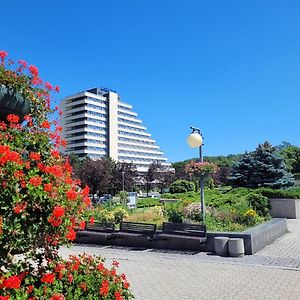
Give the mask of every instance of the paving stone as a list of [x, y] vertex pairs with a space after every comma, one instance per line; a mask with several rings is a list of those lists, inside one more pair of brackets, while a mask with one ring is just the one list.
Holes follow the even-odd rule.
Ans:
[[228, 299], [296, 299], [300, 300], [300, 220], [288, 220], [288, 233], [254, 255], [237, 258], [221, 257], [205, 253], [189, 253], [185, 252], [148, 250], [138, 251], [128, 248], [101, 247], [86, 245], [77, 245], [70, 248], [61, 248], [60, 252], [64, 256], [86, 252], [90, 254], [100, 255], [106, 258], [108, 265], [114, 258], [120, 262], [120, 272], [126, 273], [136, 300], [157, 300]]

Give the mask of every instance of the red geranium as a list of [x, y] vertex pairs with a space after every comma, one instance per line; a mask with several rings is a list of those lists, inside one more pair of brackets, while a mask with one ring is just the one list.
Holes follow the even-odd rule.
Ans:
[[50, 127], [50, 123], [46, 120], [41, 123], [41, 127], [44, 128], [49, 129]]
[[6, 58], [4, 57], [7, 57], [8, 53], [6, 51], [2, 50], [0, 50], [0, 57], [2, 61]]
[[76, 232], [71, 228], [70, 227], [68, 234], [67, 232], [66, 238], [71, 241], [75, 240], [76, 236]]
[[53, 210], [53, 211], [52, 215], [57, 218], [62, 217], [64, 215], [65, 211], [65, 209], [61, 206], [55, 206]]
[[90, 216], [89, 222], [91, 225], [95, 223], [95, 219], [93, 215], [91, 218]]
[[34, 77], [38, 77], [38, 68], [32, 65], [30, 65], [29, 68], [29, 70]]
[[65, 298], [63, 295], [59, 294], [55, 294], [49, 299], [52, 300], [64, 300]]
[[41, 158], [40, 154], [35, 152], [31, 152], [29, 156], [31, 160], [36, 160], [37, 161], [41, 159]]
[[58, 158], [60, 157], [59, 152], [58, 150], [52, 150], [51, 153], [52, 157], [59, 159]]
[[19, 116], [13, 114], [9, 114], [7, 117], [8, 122], [13, 123], [18, 123], [19, 121]]
[[32, 177], [29, 181], [29, 184], [31, 184], [36, 187], [40, 185], [41, 185], [42, 181], [42, 178], [38, 176], [36, 176]]
[[49, 283], [49, 284], [53, 283], [55, 279], [55, 275], [51, 273], [46, 273], [48, 274], [43, 275], [42, 279], [41, 277], [41, 282], [45, 283]]
[[55, 216], [50, 216], [48, 220], [48, 221], [52, 226], [57, 227], [61, 225], [62, 224], [62, 220], [59, 218], [53, 217]]
[[19, 289], [20, 287], [21, 281], [19, 277], [17, 276], [12, 276], [8, 278], [3, 281], [3, 286], [8, 289]]
[[78, 193], [72, 189], [68, 191], [67, 191], [66, 195], [67, 195], [68, 200], [76, 200], [78, 195]]
[[52, 190], [52, 183], [47, 183], [49, 184], [44, 184], [44, 191], [49, 192], [53, 191]]

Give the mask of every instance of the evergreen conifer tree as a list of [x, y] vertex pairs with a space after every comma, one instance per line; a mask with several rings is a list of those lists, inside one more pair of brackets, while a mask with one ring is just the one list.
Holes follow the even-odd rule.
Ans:
[[248, 153], [246, 152], [238, 162], [234, 164], [229, 180], [232, 186], [237, 187], [245, 187], [249, 188], [268, 187], [278, 189], [292, 186], [294, 182], [292, 174], [288, 171], [283, 158], [276, 153], [276, 148], [266, 141], [264, 144], [260, 144], [254, 152]]

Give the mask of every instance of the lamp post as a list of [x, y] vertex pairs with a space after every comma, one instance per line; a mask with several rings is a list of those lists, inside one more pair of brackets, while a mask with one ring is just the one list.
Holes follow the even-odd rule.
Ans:
[[[203, 161], [203, 155], [202, 151], [203, 141], [203, 137], [200, 131], [200, 129], [194, 127], [190, 127], [190, 128], [192, 131], [190, 135], [188, 136], [187, 141], [188, 145], [192, 148], [198, 148], [199, 146], [199, 157], [201, 164]], [[204, 177], [202, 174], [200, 177], [200, 193], [201, 211], [201, 215], [200, 217], [202, 222], [205, 223], [205, 215], [204, 196]]]
[[124, 175], [125, 175], [125, 171], [122, 171], [122, 191], [124, 191], [125, 184], [125, 180]]

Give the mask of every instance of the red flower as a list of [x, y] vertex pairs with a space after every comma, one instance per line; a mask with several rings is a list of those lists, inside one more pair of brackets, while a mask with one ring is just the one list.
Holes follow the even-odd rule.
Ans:
[[49, 129], [50, 127], [50, 123], [46, 120], [41, 123], [41, 127], [44, 128]]
[[43, 171], [44, 170], [44, 166], [40, 161], [39, 163], [38, 161], [37, 166], [40, 171]]
[[54, 90], [57, 92], [60, 92], [60, 87], [59, 86], [55, 86]]
[[118, 300], [123, 300], [123, 297], [122, 297], [120, 292], [116, 291], [115, 294], [115, 299]]
[[80, 288], [84, 291], [88, 290], [87, 289], [87, 284], [85, 282], [81, 282], [80, 284]]
[[34, 287], [31, 285], [30, 284], [27, 288], [26, 292], [29, 294], [33, 291]]
[[13, 114], [9, 114], [7, 117], [7, 120], [11, 123], [18, 123], [19, 121], [19, 116]]
[[104, 270], [105, 268], [103, 263], [99, 263], [97, 266], [97, 270], [100, 271]]
[[0, 296], [0, 300], [10, 300], [10, 296]]
[[42, 178], [38, 176], [35, 176], [31, 178], [29, 182], [29, 184], [31, 184], [36, 187], [40, 185], [42, 182]]
[[70, 227], [68, 234], [67, 232], [66, 238], [71, 241], [75, 240], [76, 236], [76, 232], [71, 228]]
[[72, 283], [73, 281], [73, 277], [71, 273], [70, 275], [69, 273], [68, 278], [69, 283]]
[[91, 218], [90, 216], [89, 222], [91, 225], [95, 223], [95, 219], [93, 215]]
[[81, 221], [83, 222], [80, 222], [80, 227], [83, 231], [84, 230], [86, 226], [85, 221]]
[[0, 121], [0, 130], [1, 130], [5, 131], [7, 128], [6, 124], [2, 121], [1, 123]]
[[41, 79], [37, 77], [33, 77], [31, 81], [32, 85], [38, 85], [42, 84], [42, 80]]
[[52, 85], [48, 82], [46, 82], [45, 85], [46, 89], [47, 89], [51, 91], [53, 89]]
[[56, 273], [60, 272], [65, 269], [65, 268], [64, 264], [57, 264], [55, 268], [55, 272], [58, 272]]
[[42, 276], [44, 277], [41, 278], [41, 282], [46, 283], [52, 284], [53, 283], [55, 279], [55, 275], [51, 273], [48, 273]]
[[56, 130], [59, 132], [62, 132], [63, 128], [60, 126], [56, 126]]
[[111, 270], [111, 275], [114, 276], [116, 275], [116, 270], [114, 269]]
[[116, 267], [120, 266], [119, 265], [119, 262], [115, 260], [113, 260], [112, 265]]
[[41, 159], [41, 158], [40, 154], [35, 152], [31, 152], [29, 156], [31, 160], [36, 160], [37, 161]]
[[2, 61], [6, 58], [4, 57], [7, 57], [8, 53], [6, 51], [2, 50], [0, 50], [0, 57]]
[[60, 143], [63, 148], [65, 148], [67, 144], [66, 140], [62, 140], [61, 143]]
[[124, 288], [127, 289], [131, 286], [130, 285], [126, 280], [124, 283]]
[[59, 152], [58, 150], [52, 150], [51, 153], [52, 157], [59, 159], [58, 158], [60, 157]]
[[23, 203], [20, 203], [16, 204], [14, 208], [13, 207], [13, 211], [17, 214], [19, 214], [26, 209], [27, 205], [27, 202]]
[[54, 216], [50, 216], [48, 220], [48, 224], [49, 222], [52, 226], [57, 227], [61, 225], [62, 224], [62, 220], [59, 218], [55, 218]]
[[78, 195], [77, 192], [71, 189], [72, 190], [67, 191], [66, 195], [68, 200], [76, 200]]
[[84, 202], [87, 207], [91, 205], [91, 199], [89, 197], [85, 197], [84, 200]]
[[49, 192], [53, 191], [52, 190], [52, 183], [47, 183], [49, 184], [44, 184], [44, 191]]
[[53, 213], [52, 213], [54, 217], [58, 218], [63, 216], [65, 212], [65, 209], [63, 207], [59, 206], [55, 206], [53, 210]]
[[29, 68], [29, 70], [31, 73], [35, 78], [38, 77], [38, 68], [32, 65], [30, 65]]
[[8, 278], [3, 281], [3, 286], [8, 289], [19, 289], [20, 287], [21, 281], [19, 277], [17, 276], [12, 276]]
[[102, 283], [102, 286], [101, 286], [99, 291], [100, 295], [105, 297], [106, 296], [108, 295], [109, 289], [109, 282], [106, 280], [105, 279]]
[[18, 63], [25, 68], [27, 67], [27, 62], [23, 60], [19, 60]]
[[52, 300], [63, 300], [66, 298], [61, 294], [55, 294], [49, 299]]
[[121, 278], [124, 280], [126, 280], [126, 276], [123, 272], [121, 275]]
[[90, 191], [89, 187], [87, 186], [82, 190], [82, 194], [85, 196], [88, 196]]

